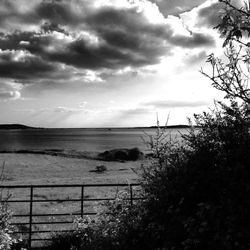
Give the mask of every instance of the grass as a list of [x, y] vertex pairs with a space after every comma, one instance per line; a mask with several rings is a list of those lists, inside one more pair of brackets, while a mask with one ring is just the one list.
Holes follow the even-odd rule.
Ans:
[[[71, 158], [56, 156], [33, 154], [20, 154], [2, 153], [0, 156], [0, 162], [5, 162], [5, 179], [3, 184], [7, 185], [32, 184], [56, 184], [109, 183], [128, 183], [137, 181], [137, 176], [134, 170], [139, 168], [143, 161], [127, 162], [104, 162], [95, 160]], [[34, 190], [34, 200], [37, 199], [47, 200], [52, 199], [80, 199], [80, 188], [44, 188]], [[49, 202], [34, 203], [33, 212], [41, 214], [50, 213], [76, 213], [80, 211], [80, 202]], [[115, 197], [118, 188], [102, 188], [85, 188], [85, 198], [92, 198]], [[12, 203], [11, 208], [15, 214], [29, 214], [29, 203]], [[32, 230], [52, 230], [69, 229], [73, 227], [69, 224], [62, 225], [35, 225]], [[22, 190], [10, 190], [11, 199], [30, 199], [30, 189]], [[34, 217], [34, 221], [40, 221], [47, 222], [64, 220], [67, 218], [49, 216], [51, 217], [38, 218]], [[97, 205], [95, 202], [84, 202], [84, 212], [94, 212], [93, 208]], [[103, 162], [108, 169], [100, 174], [95, 171], [97, 166], [103, 165]], [[15, 219], [16, 222], [28, 222], [28, 218]], [[21, 230], [28, 231], [28, 226], [22, 226]], [[68, 220], [73, 220], [76, 216], [71, 216]]]

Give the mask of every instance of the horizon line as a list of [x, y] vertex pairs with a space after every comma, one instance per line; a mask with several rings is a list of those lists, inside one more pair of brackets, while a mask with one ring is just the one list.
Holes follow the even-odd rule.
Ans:
[[[4, 124], [0, 124], [0, 127], [6, 127], [6, 129], [9, 125], [10, 129], [12, 127], [19, 127], [25, 129], [47, 129], [132, 129], [149, 128], [156, 128], [158, 127], [157, 125], [147, 126], [123, 126], [125, 127], [120, 126], [102, 127], [46, 127], [32, 126], [23, 124], [15, 123], [2, 123]], [[159, 127], [161, 128], [182, 127], [191, 127], [191, 125], [187, 124], [177, 124], [173, 125], [160, 125]]]

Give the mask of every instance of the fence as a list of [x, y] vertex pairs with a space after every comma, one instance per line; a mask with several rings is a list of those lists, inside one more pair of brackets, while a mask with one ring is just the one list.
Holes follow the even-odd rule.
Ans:
[[[4, 191], [5, 190], [11, 193], [15, 190], [17, 190], [23, 194], [23, 191], [26, 190], [26, 199], [19, 199], [24, 195], [18, 195], [16, 199], [12, 197], [5, 201], [9, 204], [17, 204], [22, 203], [28, 204], [28, 213], [14, 213], [12, 225], [17, 226], [13, 234], [19, 234], [26, 235], [29, 249], [32, 249], [36, 242], [50, 241], [52, 239], [50, 235], [53, 232], [67, 232], [74, 231], [71, 229], [62, 229], [62, 225], [65, 228], [67, 224], [71, 226], [73, 221], [72, 216], [76, 216], [93, 215], [97, 213], [94, 211], [85, 211], [87, 201], [88, 202], [101, 202], [115, 199], [115, 196], [111, 197], [92, 197], [85, 194], [86, 189], [91, 190], [98, 188], [101, 189], [99, 193], [110, 194], [110, 189], [115, 188], [117, 190], [120, 188], [128, 188], [130, 204], [132, 205], [134, 200], [140, 199], [134, 193], [134, 188], [141, 185], [137, 183], [130, 184], [78, 184], [72, 185], [68, 184], [62, 185], [1, 185], [0, 190]], [[74, 203], [76, 208], [78, 205], [78, 209], [71, 210], [70, 212], [37, 213], [34, 205], [37, 203], [56, 203], [57, 205], [63, 203]], [[35, 191], [49, 189], [48, 195], [49, 194], [53, 193], [52, 189], [75, 189], [79, 196], [74, 198], [70, 197], [64, 198], [55, 198], [49, 199], [42, 193], [35, 194]], [[43, 221], [38, 219], [40, 218], [60, 218], [60, 220], [52, 221]], [[47, 229], [48, 225], [59, 225], [61, 228], [57, 230], [51, 228], [50, 230]], [[39, 228], [41, 225], [45, 226], [46, 230]], [[24, 221], [18, 221], [18, 218], [27, 219]], [[26, 230], [20, 230], [23, 226]], [[109, 190], [109, 192], [105, 192], [105, 189]], [[23, 206], [18, 206], [19, 210]], [[36, 235], [40, 236], [35, 238]], [[32, 228], [36, 227], [36, 229]]]

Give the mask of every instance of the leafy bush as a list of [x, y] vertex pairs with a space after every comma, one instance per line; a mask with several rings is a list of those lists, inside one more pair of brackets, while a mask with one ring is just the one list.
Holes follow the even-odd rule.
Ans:
[[53, 235], [52, 238], [53, 239], [52, 242], [47, 244], [49, 250], [69, 250], [82, 249], [80, 248], [81, 244], [81, 240], [82, 236], [77, 232], [75, 231], [76, 232], [64, 233], [58, 233]]
[[[9, 221], [10, 221], [11, 213], [7, 206], [6, 200], [3, 196], [2, 190], [0, 190], [0, 250], [9, 250], [14, 242], [10, 235], [12, 231], [11, 232], [11, 227]], [[4, 175], [3, 174], [4, 172], [5, 162], [3, 162], [0, 177], [0, 183], [2, 183], [4, 179]]]
[[7, 250], [11, 248], [11, 246], [14, 242], [14, 241], [10, 235], [12, 231], [11, 232], [11, 228], [9, 222], [11, 215], [10, 211], [7, 209], [6, 202], [5, 204], [2, 200], [0, 203], [0, 249], [3, 250]]
[[124, 148], [126, 149], [115, 149], [103, 152], [104, 153], [99, 153], [98, 157], [100, 160], [109, 161], [134, 161], [139, 160], [143, 158], [143, 153], [137, 148], [128, 149]]
[[99, 173], [103, 173], [103, 172], [107, 171], [107, 167], [104, 165], [98, 165], [100, 166], [96, 166], [95, 172]]
[[[12, 213], [8, 207], [7, 201], [9, 197], [4, 197], [2, 190], [0, 190], [0, 250], [8, 250], [12, 249], [13, 250], [17, 250], [22, 240], [12, 237], [13, 229], [14, 228], [10, 225], [10, 221]], [[3, 163], [0, 176], [0, 183], [2, 183], [4, 179], [4, 174], [3, 176], [4, 171], [5, 163]]]
[[143, 158], [143, 153], [137, 148], [133, 148], [131, 149], [130, 149], [128, 153], [128, 157], [130, 160], [135, 161]]
[[245, 109], [233, 101], [230, 106], [222, 105], [219, 110], [201, 115], [196, 115], [196, 123], [201, 127], [199, 131], [193, 130], [183, 138], [183, 145], [177, 146], [173, 144], [163, 149], [160, 155], [150, 168], [144, 170], [143, 175], [145, 192], [148, 199], [146, 203], [149, 223], [155, 225], [155, 233], [158, 238], [158, 243], [152, 235], [151, 240], [155, 240], [155, 247], [162, 247], [169, 249], [248, 249], [250, 245], [249, 239], [250, 231], [249, 211], [250, 207], [250, 186], [249, 182], [250, 174], [249, 164], [250, 158], [250, 143], [249, 124], [245, 116]]
[[75, 220], [76, 229], [73, 234], [59, 235], [55, 237], [49, 249], [54, 250], [82, 249], [87, 250], [107, 250], [138, 249], [138, 242], [143, 243], [142, 249], [149, 249], [144, 245], [144, 241], [139, 238], [140, 236], [138, 232], [144, 230], [140, 225], [142, 210], [138, 209], [140, 207], [143, 209], [142, 202], [138, 202], [135, 206], [131, 206], [128, 193], [124, 191], [118, 193], [117, 198], [113, 201], [108, 201], [96, 208], [98, 213], [95, 217], [91, 218], [87, 216], [83, 218], [79, 218]]

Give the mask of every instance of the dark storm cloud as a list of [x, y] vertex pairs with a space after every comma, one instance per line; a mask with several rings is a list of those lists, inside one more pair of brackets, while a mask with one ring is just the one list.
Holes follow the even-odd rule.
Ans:
[[199, 33], [192, 33], [190, 37], [183, 36], [181, 35], [177, 35], [173, 37], [171, 37], [170, 42], [174, 45], [179, 46], [185, 48], [191, 48], [206, 47], [210, 47], [214, 45], [215, 43], [215, 42], [214, 38], [207, 34]]
[[85, 25], [87, 25], [89, 30], [97, 36], [100, 41], [99, 45], [93, 46], [83, 39], [78, 39], [66, 45], [65, 50], [49, 52], [41, 51], [41, 55], [51, 61], [57, 61], [83, 68], [92, 69], [100, 69], [104, 68], [115, 69], [127, 66], [132, 66], [137, 67], [159, 63], [160, 57], [166, 53], [168, 48], [164, 44], [164, 37], [169, 36], [168, 32], [172, 33], [173, 32], [162, 25], [156, 25], [150, 24], [148, 20], [133, 9], [125, 10], [106, 7], [87, 15], [85, 19]]
[[57, 24], [52, 22], [53, 23], [47, 22], [46, 22], [42, 25], [41, 26], [41, 30], [46, 33], [49, 33], [55, 31], [62, 33], [66, 34], [64, 35], [69, 35], [69, 34], [66, 30], [62, 28]]
[[[68, 67], [75, 67], [75, 70], [92, 70], [99, 73], [104, 70], [119, 70], [129, 66], [135, 69], [142, 67], [159, 63], [162, 57], [171, 53], [175, 46], [186, 48], [207, 47], [213, 45], [213, 38], [208, 35], [199, 33], [190, 33], [190, 36], [174, 35], [173, 27], [169, 24], [163, 23], [157, 24], [153, 23], [145, 16], [143, 12], [139, 12], [137, 8], [105, 7], [93, 8], [88, 5], [84, 6], [85, 1], [62, 1], [57, 0], [53, 1], [32, 2], [32, 8], [20, 11], [18, 11], [17, 3], [6, 1], [4, 7], [0, 8], [0, 13], [3, 14], [0, 18], [0, 24], [8, 30], [1, 29], [0, 38], [0, 77], [11, 78], [15, 79], [44, 78], [51, 79], [59, 76], [62, 69], [61, 63]], [[23, 60], [15, 60], [14, 51], [21, 51], [29, 53], [21, 59]], [[23, 25], [24, 30], [13, 31], [15, 27], [19, 23]], [[8, 16], [11, 21], [9, 25], [7, 21]], [[69, 74], [68, 79], [71, 75], [68, 70]], [[66, 76], [63, 73], [61, 77]], [[32, 30], [33, 26], [37, 27]]]
[[35, 10], [35, 13], [42, 19], [46, 19], [51, 21], [55, 23], [66, 24], [76, 24], [80, 22], [81, 18], [77, 15], [75, 13], [72, 8], [72, 2], [68, 1], [44, 1], [39, 4]]
[[57, 68], [51, 64], [44, 61], [43, 60], [32, 55], [23, 54], [23, 51], [3, 51], [1, 52], [0, 53], [0, 71], [1, 77], [7, 77], [16, 79], [37, 78], [43, 78], [46, 73], [50, 72], [54, 72]]
[[[209, 28], [217, 26], [220, 22], [221, 18], [223, 12], [225, 12], [226, 5], [223, 3], [215, 2], [217, 3], [212, 3], [211, 5], [200, 9], [198, 13], [198, 25], [201, 26], [208, 26]], [[242, 4], [246, 1], [232, 0], [229, 2], [236, 7], [238, 8], [242, 8], [244, 5]]]
[[[5, 0], [0, 2], [0, 29], [7, 29], [5, 30], [12, 29], [16, 30], [15, 26], [13, 29], [12, 24], [22, 25], [23, 24], [34, 24], [39, 22], [40, 20], [38, 19], [36, 14], [32, 8], [32, 6], [38, 1], [34, 0], [31, 2], [23, 2], [26, 0], [11, 1], [13, 0]], [[26, 5], [26, 11], [23, 12], [19, 10], [25, 6], [22, 5]], [[30, 9], [27, 9], [27, 6], [30, 6]]]
[[101, 33], [106, 30], [110, 30], [114, 29], [117, 30], [121, 29], [130, 32], [135, 32], [139, 30], [144, 34], [147, 33], [152, 34], [164, 35], [167, 27], [165, 25], [149, 23], [151, 22], [145, 17], [143, 13], [139, 13], [136, 8], [125, 9], [109, 7], [103, 7], [103, 8], [96, 10], [86, 17], [85, 21], [88, 25]]
[[[23, 25], [39, 25], [43, 19], [52, 23], [63, 24], [70, 25], [68, 24], [74, 25], [82, 21], [83, 15], [85, 8], [86, 3], [77, 6], [78, 1], [63, 1], [53, 0], [49, 1], [41, 0], [31, 0], [33, 1], [23, 0], [14, 1], [10, 0], [1, 1], [0, 10], [0, 25], [8, 27], [6, 29], [12, 28], [11, 25], [22, 24]], [[77, 12], [75, 11], [78, 6], [79, 8]], [[12, 23], [10, 25], [7, 23]]]
[[0, 34], [0, 49], [3, 50], [14, 50], [25, 49], [25, 44], [20, 43], [23, 41], [25, 41], [31, 43], [37, 43], [35, 37], [36, 33], [34, 32], [27, 32], [15, 31], [15, 32], [8, 34], [4, 34], [2, 31]]
[[159, 101], [154, 101], [143, 103], [143, 105], [147, 106], [151, 106], [157, 108], [172, 108], [177, 107], [181, 108], [190, 107], [198, 107], [206, 105], [208, 105], [208, 103], [204, 101], [198, 101], [194, 102], [190, 101], [186, 101], [170, 100], [157, 100]]
[[50, 52], [42, 50], [37, 53], [48, 60], [61, 62], [78, 67], [89, 69], [101, 69], [105, 68], [112, 69], [119, 69], [127, 66], [138, 67], [159, 63], [161, 57], [171, 52], [170, 44], [187, 48], [191, 48], [203, 46], [205, 47], [213, 45], [214, 41], [209, 35], [194, 33], [189, 37], [181, 36], [173, 36], [173, 31], [169, 25], [151, 24], [144, 16], [137, 13], [135, 9], [123, 10], [108, 7], [99, 10], [86, 17], [85, 21], [91, 31], [94, 32], [100, 41], [97, 45], [93, 46], [84, 39], [78, 39], [72, 42], [68, 43], [63, 51], [55, 50]]
[[[129, 50], [125, 51], [119, 48], [115, 48], [109, 44], [103, 44], [99, 46], [95, 47], [89, 46], [84, 39], [80, 39], [70, 43], [66, 45], [64, 50], [52, 51], [51, 52], [43, 50], [38, 52], [41, 56], [51, 61], [60, 62], [80, 68], [97, 70], [106, 68], [111, 69], [117, 69], [122, 68], [126, 66], [133, 66], [137, 67], [157, 63], [163, 49], [157, 51], [159, 53], [152, 53], [156, 52], [153, 47], [147, 51], [144, 47], [144, 51], [143, 55], [140, 51], [133, 50]], [[148, 55], [152, 55], [152, 58], [148, 57]]]
[[[42, 29], [45, 33], [23, 32], [16, 32], [8, 35], [0, 34], [0, 49], [25, 49], [32, 53], [41, 56], [43, 59], [55, 62], [60, 62], [78, 67], [89, 69], [100, 69], [104, 68], [115, 69], [130, 66], [138, 67], [158, 63], [161, 56], [166, 53], [167, 48], [163, 43], [163, 36], [169, 36], [165, 27], [158, 25], [148, 25], [148, 21], [144, 18], [140, 17], [136, 12], [132, 11], [132, 13], [121, 10], [117, 10], [109, 8], [101, 11], [92, 16], [87, 18], [86, 21], [89, 25], [92, 31], [96, 32], [98, 37], [102, 42], [96, 46], [92, 46], [84, 39], [79, 38], [65, 44], [62, 49], [55, 49], [52, 51], [47, 51], [47, 46], [52, 46], [62, 42], [47, 33], [53, 30], [68, 35], [59, 25], [48, 23], [43, 24]], [[170, 34], [173, 31], [169, 30]]]
[[177, 15], [186, 11], [188, 11], [197, 6], [205, 2], [207, 0], [149, 0], [154, 3], [158, 6], [160, 10], [165, 16], [170, 15]]
[[212, 37], [206, 34], [196, 33], [191, 33], [189, 37], [178, 35], [174, 35], [174, 30], [170, 25], [164, 24], [150, 24], [144, 16], [137, 13], [135, 9], [125, 10], [120, 9], [120, 10], [109, 8], [104, 8], [91, 15], [87, 20], [91, 27], [95, 29], [97, 32], [108, 44], [122, 48], [131, 49], [136, 51], [143, 52], [148, 56], [158, 55], [159, 53], [164, 52], [163, 47], [163, 43], [164, 41], [172, 44], [178, 46], [189, 48], [204, 46], [204, 47], [213, 45], [214, 42]]
[[186, 55], [188, 56], [185, 58], [185, 62], [189, 65], [195, 65], [193, 64], [204, 62], [207, 56], [207, 53], [204, 51], [201, 52], [197, 54]]
[[217, 2], [207, 7], [201, 8], [198, 13], [198, 25], [201, 26], [214, 27], [219, 24], [220, 20], [221, 12], [223, 9], [223, 4]]
[[157, 24], [153, 24], [148, 21], [144, 16], [136, 11], [136, 9], [129, 9], [129, 10], [109, 8], [106, 7], [97, 11], [90, 16], [86, 18], [86, 21], [89, 25], [105, 42], [111, 46], [121, 50], [129, 50], [136, 54], [140, 54], [146, 57], [152, 56], [153, 62], [157, 62], [157, 58], [166, 52], [166, 48], [164, 45], [164, 40], [171, 36], [173, 33], [173, 31], [169, 25]]

